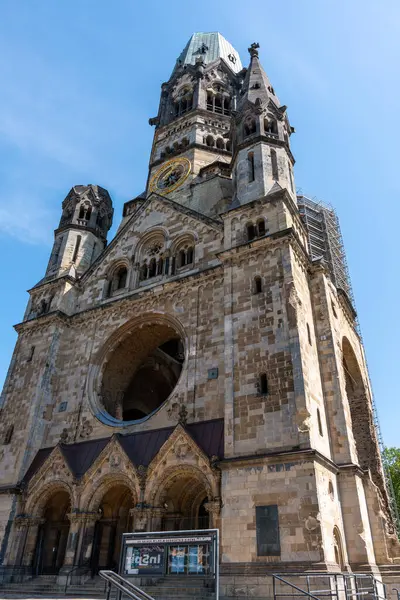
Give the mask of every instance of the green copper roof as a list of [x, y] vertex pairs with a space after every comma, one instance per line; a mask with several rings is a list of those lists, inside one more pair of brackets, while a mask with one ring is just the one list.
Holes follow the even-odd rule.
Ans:
[[239, 54], [227, 40], [218, 32], [204, 33], [199, 32], [193, 34], [178, 59], [174, 70], [179, 66], [186, 64], [195, 64], [196, 58], [203, 57], [206, 64], [210, 63], [219, 58], [223, 58], [233, 71], [237, 73], [242, 70], [242, 65]]

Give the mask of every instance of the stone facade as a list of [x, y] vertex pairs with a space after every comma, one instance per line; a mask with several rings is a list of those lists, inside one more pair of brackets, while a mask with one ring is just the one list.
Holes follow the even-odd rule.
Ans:
[[[17, 326], [18, 338], [2, 396], [0, 529], [2, 563], [65, 572], [73, 565], [112, 566], [117, 561], [119, 537], [124, 530], [154, 530], [207, 525], [220, 528], [222, 587], [227, 591], [234, 577], [249, 586], [261, 572], [315, 570], [371, 572], [394, 582], [400, 549], [393, 525], [372, 416], [371, 395], [362, 343], [356, 328], [355, 313], [346, 295], [334, 286], [329, 268], [323, 261], [311, 261], [307, 246], [307, 232], [296, 207], [289, 138], [293, 130], [258, 59], [257, 45], [250, 46], [250, 68], [236, 72], [221, 55], [208, 64], [205, 57], [178, 65], [162, 92], [150, 164], [149, 188], [139, 197], [127, 203], [117, 236], [104, 247], [113, 214], [108, 192], [96, 186], [75, 186], [66, 199], [46, 277], [33, 288], [24, 320]], [[278, 507], [279, 550], [259, 554], [260, 525], [256, 520], [256, 507]], [[174, 160], [179, 156], [190, 160], [190, 172], [183, 176]], [[58, 536], [56, 555], [38, 549], [53, 546], [54, 531]]]

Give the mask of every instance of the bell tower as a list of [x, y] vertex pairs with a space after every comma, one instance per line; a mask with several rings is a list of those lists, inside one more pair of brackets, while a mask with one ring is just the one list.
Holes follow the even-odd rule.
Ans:
[[250, 63], [245, 76], [242, 89], [237, 104], [237, 108], [232, 117], [233, 162], [232, 171], [236, 202], [244, 204], [263, 197], [277, 184], [282, 188], [286, 188], [295, 203], [296, 195], [293, 172], [294, 159], [290, 149], [290, 136], [294, 131], [289, 122], [285, 105], [281, 105], [273, 87], [260, 63], [258, 51], [259, 44], [254, 43], [249, 47]]
[[244, 75], [239, 55], [230, 43], [218, 32], [193, 34], [178, 59], [168, 82], [162, 84], [158, 115], [150, 120], [150, 124], [155, 126], [155, 132], [149, 167], [149, 175], [147, 194], [154, 192], [165, 195], [182, 204], [190, 206], [192, 195], [191, 185], [204, 167], [216, 161], [230, 165], [232, 154], [230, 135], [230, 123], [238, 92], [238, 85]]
[[77, 185], [72, 188], [62, 204], [62, 214], [59, 226], [55, 231], [55, 240], [46, 272], [46, 278], [50, 277], [55, 278], [73, 269], [75, 275], [81, 275], [92, 263], [104, 248], [106, 244], [107, 233], [111, 226], [113, 213], [112, 202], [107, 190], [99, 186], [93, 185]]

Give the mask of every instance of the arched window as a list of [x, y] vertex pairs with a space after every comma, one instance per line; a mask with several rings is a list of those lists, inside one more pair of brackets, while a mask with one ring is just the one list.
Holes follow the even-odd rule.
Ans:
[[264, 219], [259, 219], [257, 223], [257, 232], [259, 237], [260, 237], [264, 236], [266, 232], [265, 223]]
[[279, 134], [278, 133], [277, 122], [273, 119], [267, 120], [269, 119], [265, 119], [264, 122], [264, 127], [265, 133], [275, 135]]
[[148, 267], [146, 263], [144, 263], [140, 268], [140, 281], [146, 280], [148, 275]]
[[78, 218], [80, 219], [84, 219], [85, 212], [85, 208], [83, 204], [80, 207]]
[[310, 347], [312, 344], [311, 333], [309, 324], [307, 322], [307, 332], [308, 340]]
[[255, 233], [255, 228], [253, 224], [252, 223], [248, 223], [246, 227], [247, 231], [247, 237], [248, 241], [252, 241], [256, 236]]
[[248, 180], [249, 182], [253, 182], [255, 178], [255, 171], [254, 158], [254, 154], [253, 152], [249, 152], [247, 156], [248, 164]]
[[222, 114], [223, 110], [223, 101], [222, 96], [221, 94], [217, 94], [215, 95], [214, 106], [214, 112], [219, 113], [217, 114]]
[[291, 165], [289, 161], [288, 162], [288, 167], [289, 177], [291, 189], [292, 192], [294, 192], [294, 188], [293, 173]]
[[223, 114], [228, 115], [230, 114], [231, 98], [228, 96], [224, 96], [223, 101]]
[[193, 94], [190, 90], [182, 93], [181, 97], [175, 101], [174, 106], [174, 116], [177, 117], [191, 110], [193, 105]]
[[319, 434], [322, 438], [323, 434], [322, 422], [321, 418], [320, 411], [321, 410], [317, 409], [317, 416], [318, 426]]
[[14, 429], [14, 425], [10, 425], [7, 429], [4, 436], [4, 442], [3, 440], [4, 445], [6, 445], [10, 444], [13, 435]]
[[335, 526], [333, 530], [333, 535], [334, 553], [336, 562], [339, 566], [341, 571], [344, 571], [345, 566], [343, 550], [343, 547], [341, 539], [341, 535], [339, 529]]
[[245, 137], [247, 137], [255, 133], [256, 131], [256, 123], [254, 119], [248, 119], [244, 125], [244, 133]]
[[189, 247], [187, 250], [186, 257], [186, 264], [192, 264], [194, 259], [194, 249], [193, 247]]
[[216, 145], [217, 148], [220, 149], [224, 149], [225, 147], [225, 146], [224, 142], [222, 138], [217, 138]]
[[267, 376], [265, 373], [261, 373], [259, 379], [259, 388], [260, 394], [265, 395], [269, 394], [268, 393], [268, 381]]
[[178, 266], [179, 268], [185, 266], [186, 262], [186, 254], [184, 249], [183, 249], [179, 251], [178, 258]]
[[157, 262], [157, 275], [162, 275], [163, 273], [163, 266], [164, 262], [162, 257], [161, 256]]
[[182, 143], [182, 147], [187, 147], [189, 145], [189, 141], [188, 138], [184, 137], [182, 140], [181, 145]]
[[206, 138], [206, 145], [209, 147], [214, 147], [215, 143], [213, 136], [209, 135]]
[[231, 142], [229, 141], [227, 141], [226, 146], [226, 150], [230, 152], [231, 150]]
[[256, 276], [254, 279], [254, 293], [256, 294], [260, 294], [262, 291], [262, 280], [260, 276]]
[[150, 260], [148, 274], [148, 278], [151, 278], [155, 276], [156, 274], [156, 260], [157, 259], [153, 258]]
[[280, 180], [279, 179], [278, 167], [277, 156], [275, 149], [271, 149], [271, 160], [272, 174], [272, 178], [276, 181]]
[[115, 289], [122, 289], [126, 287], [127, 279], [127, 271], [126, 267], [121, 267], [117, 272], [115, 276]]
[[35, 345], [31, 346], [30, 352], [28, 358], [27, 357], [27, 362], [31, 362], [33, 358], [35, 350], [35, 346], [33, 346]]
[[328, 492], [332, 500], [333, 500], [335, 496], [334, 489], [333, 485], [331, 480], [329, 480], [328, 488]]
[[80, 246], [81, 241], [81, 237], [79, 234], [76, 239], [76, 240], [72, 261], [74, 263], [76, 262]]
[[213, 102], [214, 94], [213, 96], [212, 92], [208, 91], [207, 94], [207, 102], [206, 107], [208, 111], [213, 111]]

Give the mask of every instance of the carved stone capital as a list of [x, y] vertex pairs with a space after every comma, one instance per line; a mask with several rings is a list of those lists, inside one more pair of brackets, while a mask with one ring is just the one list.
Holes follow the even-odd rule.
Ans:
[[22, 515], [16, 515], [18, 516], [14, 519], [14, 523], [18, 530], [25, 529], [34, 526], [38, 526], [45, 523], [45, 519], [43, 518], [35, 517], [30, 515], [26, 515], [20, 514]]
[[220, 514], [222, 505], [221, 500], [220, 498], [216, 498], [212, 501], [210, 501], [204, 504], [204, 507], [206, 511], [214, 517], [218, 517]]
[[101, 514], [96, 512], [70, 512], [67, 516], [71, 524], [83, 524], [94, 523], [101, 518]]

